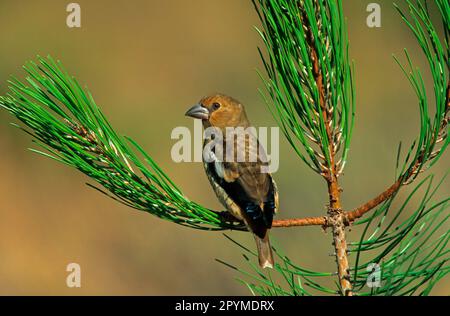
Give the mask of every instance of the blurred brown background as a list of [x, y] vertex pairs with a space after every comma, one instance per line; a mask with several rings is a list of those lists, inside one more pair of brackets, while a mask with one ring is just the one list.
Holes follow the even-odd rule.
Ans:
[[[201, 164], [175, 164], [170, 160], [171, 130], [176, 126], [192, 126], [192, 121], [184, 117], [185, 110], [205, 94], [218, 91], [233, 95], [246, 104], [252, 122], [258, 126], [276, 126], [256, 90], [262, 85], [254, 69], [261, 67], [256, 47], [262, 44], [253, 26], [259, 24], [250, 0], [206, 0], [78, 1], [82, 9], [82, 29], [70, 29], [65, 25], [67, 1], [56, 0], [24, 1], [0, 0], [0, 95], [6, 92], [6, 81], [11, 74], [23, 78], [22, 63], [39, 55], [51, 55], [62, 60], [67, 69], [89, 88], [114, 127], [123, 134], [132, 136], [147, 150], [189, 197], [209, 207], [220, 208], [203, 172]], [[53, 294], [72, 295], [85, 294], [192, 295], [249, 294], [246, 288], [235, 281], [236, 273], [215, 262], [216, 257], [238, 265], [243, 263], [240, 251], [219, 233], [196, 231], [165, 222], [144, 213], [139, 213], [106, 198], [83, 184], [89, 179], [78, 172], [25, 150], [33, 146], [29, 137], [8, 125], [13, 119], [4, 111], [0, 111], [0, 294]], [[351, 54], [356, 66], [357, 118], [349, 163], [343, 181], [345, 207], [352, 208], [374, 196], [393, 181], [396, 152], [399, 140], [409, 144], [418, 131], [418, 110], [414, 94], [392, 58], [392, 52], [402, 57], [402, 48], [407, 46], [420, 66], [424, 60], [413, 38], [394, 10], [390, 0], [376, 1], [382, 5], [382, 29], [370, 29], [365, 25], [367, 1], [348, 1], [344, 2], [350, 32]], [[275, 176], [281, 192], [282, 218], [322, 215], [327, 196], [325, 184], [308, 170], [282, 139], [281, 169]], [[273, 236], [292, 259], [306, 267], [326, 271], [335, 270], [334, 261], [328, 255], [332, 250], [330, 237], [317, 228], [274, 230]], [[71, 262], [80, 263], [82, 271], [82, 289], [66, 288], [66, 265]], [[436, 287], [433, 294], [449, 294], [450, 283], [447, 277]], [[448, 169], [448, 153], [432, 171], [441, 176]], [[234, 238], [253, 246], [250, 235], [231, 232]], [[440, 190], [439, 197], [449, 195], [448, 180]], [[350, 232], [349, 239], [356, 240], [358, 232]]]

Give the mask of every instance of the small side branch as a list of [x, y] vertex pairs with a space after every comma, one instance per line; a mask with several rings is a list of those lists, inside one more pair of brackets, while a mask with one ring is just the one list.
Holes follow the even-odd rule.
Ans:
[[[409, 182], [411, 178], [417, 174], [417, 173], [422, 171], [421, 167], [423, 162], [427, 158], [424, 158], [423, 152], [422, 154], [411, 169], [401, 177], [392, 185], [378, 196], [364, 204], [352, 211], [347, 212], [346, 215], [347, 220], [349, 223], [353, 222], [381, 204], [382, 203], [392, 197], [396, 193], [397, 193], [404, 184]], [[450, 111], [450, 81], [447, 85], [447, 90], [446, 94], [444, 118], [443, 119], [439, 135], [445, 133], [448, 127], [449, 120], [447, 116]], [[438, 142], [433, 135], [432, 143], [436, 143]]]
[[272, 226], [275, 228], [287, 228], [291, 227], [308, 226], [316, 226], [329, 227], [329, 221], [328, 217], [324, 216], [322, 217], [314, 217], [304, 218], [294, 219], [280, 220], [276, 220], [274, 221]]
[[402, 180], [399, 180], [395, 183], [385, 191], [373, 199], [361, 206], [352, 211], [347, 212], [346, 215], [347, 221], [350, 223], [360, 218], [373, 209], [379, 205], [393, 196], [400, 188], [402, 184]]

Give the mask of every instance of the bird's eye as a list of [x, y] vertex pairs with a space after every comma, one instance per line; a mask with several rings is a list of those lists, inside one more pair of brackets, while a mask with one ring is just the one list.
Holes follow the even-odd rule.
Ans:
[[212, 104], [213, 111], [214, 110], [216, 110], [220, 108], [222, 106], [218, 103], [216, 102]]

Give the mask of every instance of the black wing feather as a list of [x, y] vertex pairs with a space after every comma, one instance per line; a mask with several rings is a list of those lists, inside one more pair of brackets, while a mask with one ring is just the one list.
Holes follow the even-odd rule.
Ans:
[[271, 229], [274, 212], [276, 208], [275, 195], [275, 189], [270, 174], [263, 174], [268, 177], [269, 188], [263, 199], [259, 199], [254, 195], [248, 194], [249, 190], [244, 188], [242, 181], [237, 180], [232, 182], [227, 182], [216, 173], [215, 163], [208, 163], [207, 166], [208, 172], [213, 178], [215, 182], [219, 184], [226, 193], [242, 211], [242, 214], [253, 233], [255, 233], [258, 237], [263, 238], [266, 234], [267, 229]]

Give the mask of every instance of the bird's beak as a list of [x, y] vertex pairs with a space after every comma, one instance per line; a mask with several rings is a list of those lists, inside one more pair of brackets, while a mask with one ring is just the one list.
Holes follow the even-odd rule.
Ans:
[[194, 118], [204, 120], [208, 120], [209, 118], [209, 110], [199, 104], [197, 104], [188, 110], [185, 115]]

